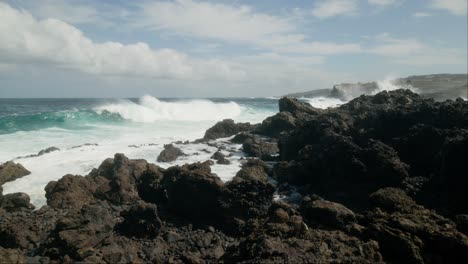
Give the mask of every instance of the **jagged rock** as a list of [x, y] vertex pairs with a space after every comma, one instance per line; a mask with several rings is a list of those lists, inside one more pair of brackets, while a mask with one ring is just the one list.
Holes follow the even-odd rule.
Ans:
[[296, 126], [296, 120], [294, 116], [289, 112], [280, 112], [275, 115], [264, 120], [261, 124], [255, 131], [256, 133], [272, 137], [278, 138], [282, 132], [293, 130]]
[[249, 156], [252, 157], [256, 157], [268, 160], [269, 158], [270, 160], [273, 155], [277, 155], [279, 151], [278, 146], [276, 142], [269, 142], [260, 138], [256, 137], [249, 139], [244, 142], [242, 147], [244, 152]]
[[388, 188], [378, 191], [370, 196], [376, 209], [366, 213], [364, 222], [367, 227], [366, 236], [379, 242], [384, 259], [393, 262], [420, 263], [432, 263], [440, 261], [442, 263], [452, 263], [468, 257], [468, 237], [457, 231], [455, 223], [417, 204], [401, 190], [394, 188]]
[[[136, 184], [140, 179], [142, 175], [150, 173], [158, 173], [158, 168], [156, 165], [147, 163], [145, 160], [130, 160], [122, 154], [116, 154], [113, 160], [107, 160], [102, 164], [98, 170], [90, 173], [92, 179], [102, 182], [96, 190], [94, 195], [98, 198], [107, 200], [114, 204], [130, 204], [140, 199]], [[100, 180], [105, 177], [107, 181]], [[99, 172], [108, 172], [101, 174]]]
[[37, 155], [35, 156], [42, 156], [42, 155], [50, 153], [56, 151], [60, 151], [60, 149], [56, 147], [49, 147], [49, 148], [39, 151]]
[[242, 144], [246, 142], [246, 141], [251, 139], [255, 137], [253, 134], [246, 132], [241, 132], [233, 137], [230, 141], [233, 143], [238, 144]]
[[284, 97], [279, 100], [279, 111], [282, 112], [289, 112], [293, 117], [301, 119], [305, 117], [310, 115], [313, 116], [319, 114], [323, 112], [323, 110], [319, 109], [313, 107], [309, 104], [302, 102], [296, 98], [292, 98]]
[[0, 165], [0, 185], [1, 185], [7, 182], [16, 180], [17, 179], [30, 174], [31, 172], [24, 168], [21, 164], [12, 162], [13, 161], [9, 161]]
[[55, 228], [51, 234], [51, 238], [48, 242], [47, 248], [48, 248], [47, 254], [52, 255], [56, 252], [62, 256], [68, 255], [74, 259], [83, 260], [87, 257], [93, 254], [96, 250], [97, 245], [103, 242], [105, 238], [111, 236], [111, 232], [116, 224], [116, 218], [111, 214], [111, 210], [106, 202], [92, 204], [88, 204], [79, 209], [75, 208], [59, 219]]
[[157, 159], [158, 162], [170, 162], [174, 161], [180, 156], [184, 155], [184, 153], [178, 148], [173, 146], [175, 145], [171, 144], [166, 144], [168, 145], [164, 145], [164, 149], [159, 155]]
[[0, 247], [0, 263], [6, 263], [17, 264], [26, 263], [26, 257], [22, 251], [18, 249], [12, 249], [4, 248]]
[[164, 175], [162, 169], [156, 167], [142, 174], [137, 183], [139, 196], [145, 201], [155, 203], [157, 204], [166, 199], [165, 195], [163, 191], [162, 182]]
[[268, 177], [263, 167], [251, 164], [251, 166], [246, 166], [239, 171], [233, 179], [225, 184], [223, 191], [219, 200], [220, 209], [222, 216], [222, 228], [229, 233], [242, 233], [247, 229], [246, 222], [254, 218], [266, 216], [269, 207], [270, 207], [275, 189], [268, 181]]
[[[29, 209], [29, 199], [11, 199], [16, 195], [0, 195], [0, 258], [19, 262], [84, 263], [180, 263], [185, 262], [234, 263], [270, 262], [357, 263], [456, 263], [468, 258], [468, 249], [464, 159], [467, 155], [468, 103], [462, 100], [438, 102], [423, 98], [409, 91], [393, 91], [358, 98], [338, 108], [319, 110], [295, 100], [281, 99], [282, 116], [294, 118], [294, 126], [278, 134], [280, 128], [272, 125], [272, 134], [279, 135], [280, 159], [274, 169], [260, 159], [242, 159], [242, 168], [233, 179], [224, 184], [211, 170], [212, 161], [162, 169], [143, 160], [130, 160], [120, 153], [108, 159], [86, 176], [67, 176], [46, 186], [48, 205], [35, 211]], [[260, 136], [243, 132], [232, 140], [243, 144]], [[277, 202], [274, 196], [288, 194], [303, 198], [282, 197]], [[215, 143], [215, 147], [230, 149]], [[267, 177], [272, 175], [278, 183]]]
[[164, 174], [163, 184], [167, 198], [167, 208], [176, 214], [187, 218], [193, 221], [201, 221], [210, 223], [216, 220], [213, 211], [216, 207], [216, 201], [221, 192], [223, 185], [222, 181], [215, 175], [211, 174], [211, 170], [208, 164], [200, 163], [173, 167], [166, 170]]
[[47, 201], [48, 205], [54, 208], [80, 208], [84, 205], [94, 200], [93, 194], [98, 186], [91, 180], [81, 176], [66, 175], [57, 181], [53, 181], [49, 182], [45, 188]]
[[252, 130], [255, 127], [249, 123], [236, 123], [231, 119], [226, 119], [222, 121], [217, 123], [212, 127], [207, 130], [203, 138], [205, 140], [212, 140], [220, 138], [229, 137], [239, 133]]
[[1, 202], [1, 208], [3, 208], [8, 211], [12, 211], [16, 210], [27, 209], [31, 210], [35, 208], [34, 207], [30, 202], [30, 197], [25, 193], [10, 193], [12, 194], [7, 194], [2, 197]]
[[127, 236], [141, 238], [155, 238], [157, 235], [162, 224], [158, 216], [157, 209], [156, 205], [147, 203], [141, 201], [136, 204], [132, 206], [129, 210], [122, 213], [121, 216], [125, 219], [122, 223], [118, 225], [117, 229], [123, 234]]
[[264, 235], [252, 236], [241, 242], [239, 246], [230, 248], [222, 260], [228, 263], [281, 263], [285, 262], [296, 263], [384, 263], [382, 257], [379, 252], [379, 245], [374, 241], [364, 242], [355, 237], [349, 236], [339, 231], [310, 230], [306, 236], [285, 238], [268, 236]]

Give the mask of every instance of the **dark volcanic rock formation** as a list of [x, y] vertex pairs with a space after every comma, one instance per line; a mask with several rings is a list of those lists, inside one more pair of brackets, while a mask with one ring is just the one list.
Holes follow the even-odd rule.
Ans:
[[9, 161], [0, 165], [0, 185], [2, 185], [7, 182], [16, 180], [17, 179], [30, 174], [30, 173], [31, 172], [24, 168], [21, 164], [12, 162], [13, 161]]
[[468, 102], [462, 100], [439, 102], [422, 97], [408, 90], [398, 90], [390, 92], [382, 92], [374, 96], [361, 96], [340, 107], [328, 110], [316, 115], [309, 115], [298, 127], [283, 134], [279, 139], [280, 157], [283, 161], [276, 166], [276, 174], [279, 181], [304, 186], [304, 192], [318, 194], [329, 200], [342, 202], [351, 207], [360, 208], [366, 207], [367, 195], [382, 187], [400, 187], [412, 193], [416, 200], [431, 208], [436, 208], [445, 213], [456, 214], [466, 212], [466, 197], [460, 186], [466, 186], [467, 182], [460, 158], [466, 155], [466, 148], [468, 121]]
[[229, 137], [237, 134], [241, 132], [249, 131], [255, 128], [255, 126], [250, 124], [251, 123], [236, 123], [231, 119], [226, 119], [224, 120], [219, 122], [214, 125], [214, 126], [207, 130], [203, 138], [203, 140], [212, 140], [220, 138]]
[[[468, 148], [468, 103], [462, 100], [441, 102], [425, 99], [409, 91], [402, 90], [360, 97], [336, 109], [318, 110], [296, 100], [282, 99], [280, 103], [281, 114], [263, 123], [261, 127], [236, 136], [231, 141], [243, 145], [245, 150], [264, 158], [262, 144], [279, 141], [280, 161], [273, 167], [260, 159], [246, 159], [233, 180], [224, 183], [210, 170], [213, 160], [164, 169], [143, 160], [131, 160], [119, 153], [108, 159], [86, 176], [67, 175], [48, 184], [46, 188], [47, 205], [34, 211], [27, 195], [22, 193], [3, 195], [0, 186], [0, 262], [39, 263], [343, 263], [460, 263], [468, 258], [467, 178], [464, 164]], [[274, 199], [278, 193], [292, 193], [298, 190], [302, 195], [296, 204]], [[217, 134], [225, 136], [241, 132], [238, 128]], [[271, 139], [259, 137], [253, 131], [275, 137]], [[219, 152], [212, 156], [219, 161], [226, 158]]]

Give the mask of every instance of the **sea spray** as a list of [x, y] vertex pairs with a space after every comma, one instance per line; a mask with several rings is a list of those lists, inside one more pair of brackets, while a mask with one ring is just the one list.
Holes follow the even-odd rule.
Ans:
[[242, 111], [241, 106], [234, 102], [222, 103], [216, 103], [206, 100], [195, 100], [172, 102], [167, 102], [161, 101], [154, 97], [150, 96], [142, 96], [137, 104], [129, 100], [122, 100], [117, 103], [100, 106], [95, 108], [98, 113], [102, 113], [106, 111], [113, 113], [119, 114], [122, 118], [136, 122], [149, 123], [161, 120], [184, 121], [192, 121], [219, 120], [225, 118], [234, 118], [240, 115]]

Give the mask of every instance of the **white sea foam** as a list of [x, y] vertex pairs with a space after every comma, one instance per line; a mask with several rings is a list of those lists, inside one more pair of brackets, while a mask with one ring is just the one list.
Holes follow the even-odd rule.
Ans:
[[143, 96], [137, 103], [127, 100], [122, 100], [118, 103], [104, 105], [96, 108], [95, 110], [99, 113], [106, 111], [119, 114], [122, 118], [137, 122], [150, 123], [162, 120], [183, 121], [191, 121], [218, 120], [224, 118], [234, 118], [240, 115], [242, 111], [241, 106], [234, 102], [224, 103], [216, 103], [206, 100], [195, 100], [171, 102], [163, 102], [151, 96]]
[[416, 93], [420, 92], [419, 91], [418, 89], [410, 85], [405, 85], [397, 84], [394, 79], [393, 81], [391, 78], [386, 78], [386, 79], [379, 81], [377, 81], [377, 84], [378, 88], [371, 93], [373, 95], [383, 91], [392, 91], [400, 89], [408, 89]]
[[[210, 101], [194, 100], [171, 102], [163, 102], [151, 97], [142, 97], [137, 104], [130, 101], [122, 101], [116, 104], [109, 104], [99, 107], [96, 111], [107, 111], [121, 114], [123, 118], [139, 122], [131, 122], [94, 124], [88, 129], [73, 130], [58, 128], [51, 128], [0, 135], [0, 161], [14, 160], [20, 163], [30, 170], [32, 174], [3, 185], [4, 193], [24, 192], [30, 195], [32, 203], [38, 208], [46, 203], [44, 188], [49, 181], [57, 180], [66, 174], [87, 175], [92, 168], [97, 168], [104, 159], [111, 157], [116, 153], [123, 153], [131, 159], [145, 159], [149, 162], [156, 163], [156, 158], [163, 148], [164, 144], [180, 140], [192, 140], [203, 137], [205, 131], [218, 121], [227, 118], [232, 118], [238, 122], [246, 122], [257, 123], [274, 114], [274, 110], [260, 109], [246, 105], [242, 106], [235, 103], [215, 103]], [[208, 160], [217, 149], [203, 144], [191, 144], [178, 146], [189, 156], [181, 157], [173, 163], [157, 163], [158, 166], [164, 167]], [[242, 155], [240, 152], [230, 158], [232, 165], [212, 165], [212, 171], [225, 181], [233, 177], [240, 168], [240, 159]], [[16, 157], [34, 154], [50, 146], [59, 147], [60, 151], [50, 153], [39, 157], [16, 159]], [[85, 146], [78, 148], [71, 148], [86, 143], [97, 143], [99, 146]], [[206, 153], [201, 149], [207, 149], [212, 153]]]
[[324, 97], [320, 96], [322, 97], [304, 98], [300, 98], [303, 100], [307, 102], [314, 107], [324, 109], [331, 107], [336, 107], [342, 104], [346, 103], [346, 101], [341, 100], [337, 98], [328, 97]]

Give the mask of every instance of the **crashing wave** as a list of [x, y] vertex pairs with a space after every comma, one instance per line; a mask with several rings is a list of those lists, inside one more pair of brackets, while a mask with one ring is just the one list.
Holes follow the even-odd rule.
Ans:
[[169, 102], [161, 101], [154, 97], [146, 95], [140, 98], [137, 104], [129, 100], [121, 100], [117, 103], [109, 104], [95, 108], [95, 111], [100, 114], [106, 111], [112, 113], [119, 114], [122, 118], [136, 122], [151, 123], [161, 120], [188, 121], [220, 120], [226, 118], [233, 118], [240, 115], [242, 111], [241, 106], [234, 102], [224, 103], [216, 103], [206, 100], [193, 100]]

